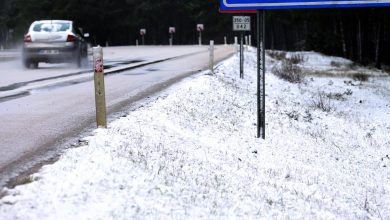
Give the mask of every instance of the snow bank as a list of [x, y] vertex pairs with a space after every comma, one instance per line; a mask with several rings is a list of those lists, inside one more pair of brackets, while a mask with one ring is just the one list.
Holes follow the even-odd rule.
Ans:
[[[390, 77], [371, 78], [366, 82], [351, 82], [351, 78], [309, 77], [302, 84], [292, 84], [279, 79], [268, 71], [266, 78], [266, 108], [267, 140], [255, 139], [256, 121], [256, 53], [252, 50], [246, 53], [244, 81], [239, 79], [238, 57], [231, 58], [217, 67], [215, 76], [205, 72], [184, 81], [164, 92], [158, 98], [110, 124], [108, 130], [97, 129], [94, 135], [85, 138], [87, 145], [67, 150], [58, 162], [46, 166], [32, 177], [33, 183], [6, 190], [8, 195], [0, 200], [0, 218], [5, 219], [117, 219], [140, 218], [162, 219], [213, 218], [234, 218], [256, 219], [260, 218], [325, 219], [390, 219], [390, 102]], [[326, 94], [331, 110], [326, 112], [312, 106], [320, 94]], [[316, 54], [306, 53], [306, 65], [315, 66], [326, 66], [326, 57], [315, 58]]]

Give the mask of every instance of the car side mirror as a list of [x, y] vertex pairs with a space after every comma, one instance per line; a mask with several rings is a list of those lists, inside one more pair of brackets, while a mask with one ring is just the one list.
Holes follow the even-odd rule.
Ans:
[[84, 33], [84, 37], [87, 38], [90, 36], [89, 33]]

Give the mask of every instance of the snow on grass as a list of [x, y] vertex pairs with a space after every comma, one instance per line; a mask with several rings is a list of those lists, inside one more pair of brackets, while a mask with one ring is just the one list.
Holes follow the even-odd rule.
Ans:
[[280, 62], [271, 62], [282, 58], [291, 59], [298, 57], [302, 57], [305, 62], [298, 64], [298, 66], [304, 68], [307, 75], [326, 76], [352, 76], [357, 74], [371, 76], [388, 76], [389, 73], [373, 68], [367, 68], [360, 65], [344, 58], [338, 57], [329, 56], [325, 56], [319, 53], [315, 52], [292, 52], [288, 53], [281, 51], [270, 50], [268, 52], [271, 63], [270, 67], [277, 65], [280, 65]]
[[[7, 219], [117, 219], [140, 218], [178, 219], [197, 218], [235, 218], [256, 219], [260, 218], [295, 219], [390, 219], [390, 102], [390, 81], [389, 77], [371, 78], [366, 82], [349, 82], [351, 78], [311, 77], [298, 84], [287, 83], [267, 71], [266, 82], [266, 125], [266, 140], [256, 139], [256, 53], [252, 50], [246, 53], [244, 81], [239, 79], [238, 57], [234, 57], [220, 64], [213, 75], [205, 72], [182, 82], [160, 95], [158, 99], [111, 123], [108, 129], [97, 129], [94, 135], [86, 138], [88, 145], [67, 150], [57, 163], [45, 166], [39, 173], [33, 175], [34, 182], [6, 190], [7, 196], [0, 200], [0, 217]], [[325, 112], [314, 105], [321, 93], [331, 109]], [[314, 67], [316, 60], [332, 59], [327, 57], [313, 58], [311, 52], [305, 55], [305, 62], [311, 62]], [[278, 61], [269, 59], [268, 67]], [[320, 66], [326, 65], [318, 60]]]

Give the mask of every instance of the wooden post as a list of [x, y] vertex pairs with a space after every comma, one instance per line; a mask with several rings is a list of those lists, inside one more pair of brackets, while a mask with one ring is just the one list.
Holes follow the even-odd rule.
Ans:
[[104, 78], [103, 54], [103, 50], [102, 47], [98, 46], [93, 48], [93, 54], [94, 76], [95, 94], [96, 114], [96, 118], [97, 126], [100, 127], [107, 128], [106, 113], [105, 93]]

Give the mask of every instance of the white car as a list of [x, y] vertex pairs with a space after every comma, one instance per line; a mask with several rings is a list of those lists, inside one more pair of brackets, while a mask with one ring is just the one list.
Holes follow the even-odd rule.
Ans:
[[75, 62], [79, 68], [82, 62], [82, 59], [87, 57], [87, 44], [84, 38], [88, 36], [88, 34], [82, 35], [81, 29], [76, 26], [73, 21], [63, 20], [42, 20], [33, 22], [24, 38], [23, 51], [23, 63], [26, 68], [38, 68], [39, 62], [53, 63], [70, 62]]

